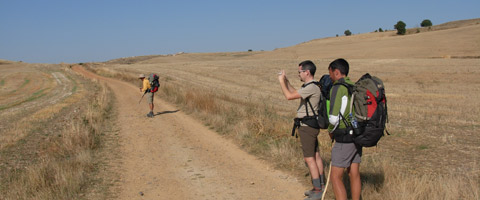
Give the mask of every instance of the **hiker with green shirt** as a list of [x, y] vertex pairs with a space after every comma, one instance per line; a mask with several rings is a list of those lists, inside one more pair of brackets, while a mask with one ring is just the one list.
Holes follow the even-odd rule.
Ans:
[[139, 77], [139, 78], [142, 82], [142, 86], [140, 89], [140, 91], [144, 93], [144, 96], [146, 93], [146, 97], [149, 105], [150, 111], [147, 115], [147, 117], [153, 117], [154, 115], [153, 111], [154, 107], [153, 101], [154, 95], [154, 93], [150, 92], [151, 86], [151, 85], [148, 79], [146, 79], [144, 74], [140, 74]]
[[354, 110], [350, 109], [351, 103], [351, 96], [348, 91], [348, 88], [338, 83], [345, 83], [350, 85], [354, 85], [347, 76], [349, 71], [349, 65], [347, 61], [340, 58], [331, 62], [328, 68], [330, 77], [334, 84], [330, 91], [330, 99], [329, 124], [328, 131], [331, 138], [335, 140], [331, 155], [331, 171], [330, 178], [332, 179], [332, 183], [335, 196], [337, 200], [347, 200], [347, 195], [343, 180], [343, 175], [345, 168], [348, 173], [350, 180], [350, 184], [352, 199], [356, 200], [360, 199], [361, 189], [361, 184], [359, 168], [360, 167], [362, 148], [353, 143], [353, 137], [351, 130], [347, 129], [347, 125], [350, 126], [351, 120], [350, 116], [354, 115]]
[[[300, 104], [297, 110], [297, 115], [296, 122], [298, 122], [298, 136], [299, 134], [304, 158], [304, 160], [311, 174], [313, 189], [305, 192], [305, 195], [310, 197], [306, 199], [321, 199], [323, 192], [324, 182], [323, 163], [319, 153], [319, 146], [317, 137], [319, 133], [319, 127], [314, 128], [302, 122], [304, 117], [313, 115], [313, 110], [317, 110], [317, 107], [320, 100], [321, 90], [316, 84], [313, 84], [316, 67], [312, 61], [307, 60], [300, 63], [298, 67], [298, 75], [300, 79], [304, 83], [298, 91], [292, 86], [287, 78], [284, 69], [280, 72], [278, 77], [282, 91], [287, 100], [300, 99]], [[309, 115], [306, 114], [308, 113], [307, 106], [307, 99], [315, 107], [311, 110]]]

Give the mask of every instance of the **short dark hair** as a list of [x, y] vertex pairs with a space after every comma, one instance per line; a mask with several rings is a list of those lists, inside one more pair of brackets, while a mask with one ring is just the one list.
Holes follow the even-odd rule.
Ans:
[[316, 71], [316, 67], [314, 63], [313, 62], [309, 60], [306, 60], [302, 62], [298, 65], [302, 67], [302, 70], [309, 70], [311, 75], [314, 76]]
[[334, 71], [332, 70], [338, 69], [342, 75], [348, 76], [349, 70], [349, 66], [348, 62], [344, 59], [343, 58], [339, 58], [330, 63], [328, 69]]

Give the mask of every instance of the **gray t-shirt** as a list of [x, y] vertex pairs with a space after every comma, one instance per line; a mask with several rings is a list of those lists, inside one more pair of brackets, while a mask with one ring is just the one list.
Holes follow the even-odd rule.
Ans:
[[311, 104], [312, 104], [313, 108], [316, 112], [320, 99], [321, 91], [319, 87], [313, 83], [307, 85], [308, 83], [303, 84], [308, 86], [305, 87], [301, 87], [297, 92], [301, 95], [301, 99], [300, 104], [297, 110], [297, 118], [302, 118], [307, 115], [306, 114], [306, 110], [305, 109], [307, 105], [308, 107], [308, 112], [309, 116], [313, 116], [313, 113], [310, 106], [305, 99], [309, 98]]

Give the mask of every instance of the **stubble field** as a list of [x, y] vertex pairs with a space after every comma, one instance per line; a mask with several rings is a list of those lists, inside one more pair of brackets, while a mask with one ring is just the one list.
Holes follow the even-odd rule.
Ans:
[[[76, 74], [66, 65], [44, 64], [33, 64], [5, 61], [0, 60], [0, 199], [71, 199], [78, 198], [80, 194], [88, 194], [92, 187], [105, 188], [101, 185], [95, 185], [96, 178], [92, 174], [97, 173], [96, 169], [99, 161], [100, 146], [105, 147], [108, 142], [115, 143], [114, 137], [107, 140], [101, 136], [107, 127], [104, 119], [110, 114], [111, 98], [106, 88], [82, 78]], [[109, 190], [105, 190], [97, 196], [105, 195]]]

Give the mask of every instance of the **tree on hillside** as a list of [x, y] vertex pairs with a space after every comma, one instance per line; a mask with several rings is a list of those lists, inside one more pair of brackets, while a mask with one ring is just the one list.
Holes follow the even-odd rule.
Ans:
[[382, 28], [379, 28], [378, 31], [380, 32], [384, 32]]
[[350, 30], [345, 30], [344, 34], [346, 35], [344, 36], [350, 36], [352, 34]]
[[422, 21], [420, 25], [422, 26], [420, 27], [428, 27], [432, 26], [432, 22], [428, 19], [426, 19]]
[[398, 21], [396, 25], [394, 25], [394, 29], [397, 29], [397, 34], [400, 35], [405, 35], [406, 31], [406, 24], [402, 21]]

